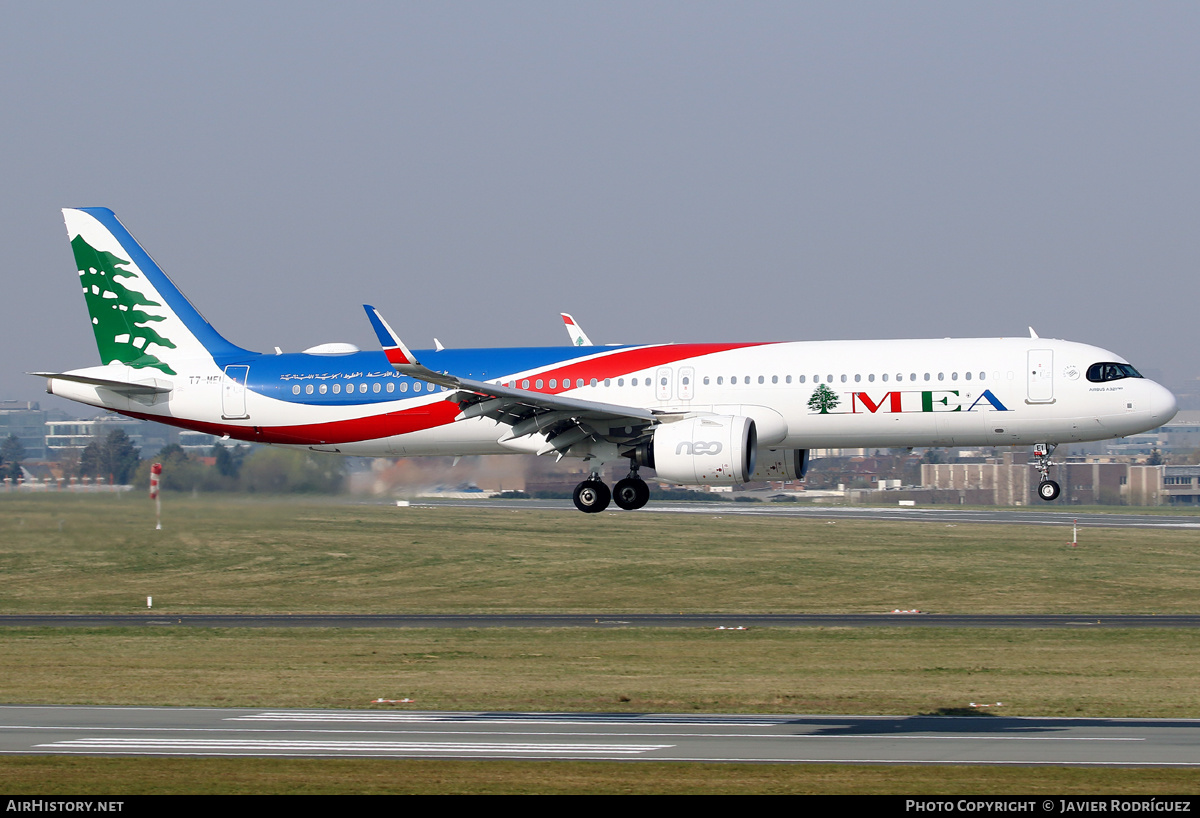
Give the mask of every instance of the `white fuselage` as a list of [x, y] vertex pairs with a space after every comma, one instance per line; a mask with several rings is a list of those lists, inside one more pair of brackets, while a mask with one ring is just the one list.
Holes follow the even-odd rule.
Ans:
[[[1096, 383], [1086, 376], [1093, 363], [1124, 360], [1098, 347], [1066, 341], [1032, 338], [871, 341], [829, 341], [735, 345], [697, 345], [544, 350], [537, 366], [506, 366], [503, 349], [423, 353], [432, 368], [453, 361], [451, 372], [527, 390], [655, 411], [667, 418], [690, 414], [745, 415], [756, 421], [759, 447], [807, 449], [816, 448], [1010, 445], [1096, 440], [1135, 434], [1164, 424], [1176, 413], [1175, 397], [1163, 386], [1138, 376]], [[537, 434], [503, 441], [509, 427], [488, 418], [456, 419], [457, 409], [440, 389], [397, 375], [378, 352], [346, 355], [255, 356], [237, 364], [241, 372], [202, 358], [170, 378], [155, 373], [154, 381], [171, 385], [170, 393], [149, 398], [121, 396], [103, 387], [58, 379], [49, 381], [52, 393], [135, 416], [239, 439], [371, 456], [536, 452], [542, 443]], [[119, 381], [136, 381], [139, 373], [117, 364], [74, 372]], [[474, 368], [472, 352], [487, 361]], [[824, 403], [813, 396], [820, 386]]]

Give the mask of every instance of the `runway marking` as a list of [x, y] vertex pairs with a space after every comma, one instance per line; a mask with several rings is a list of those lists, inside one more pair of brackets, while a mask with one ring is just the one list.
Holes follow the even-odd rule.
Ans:
[[554, 744], [491, 742], [407, 742], [329, 741], [217, 739], [84, 738], [36, 745], [36, 749], [51, 749], [64, 751], [93, 752], [101, 750], [171, 753], [175, 752], [196, 753], [214, 752], [231, 753], [267, 752], [288, 754], [329, 753], [361, 754], [366, 753], [408, 754], [415, 753], [493, 754], [502, 753], [525, 755], [633, 755], [673, 748], [671, 744]]
[[788, 720], [777, 721], [708, 719], [692, 717], [673, 718], [668, 716], [646, 718], [639, 716], [626, 717], [598, 716], [593, 718], [578, 716], [552, 717], [548, 718], [525, 714], [512, 717], [484, 715], [462, 714], [431, 715], [427, 714], [378, 712], [343, 714], [268, 712], [258, 714], [227, 717], [226, 721], [339, 722], [364, 723], [441, 723], [450, 722], [530, 724], [559, 724], [563, 725], [596, 724], [681, 725], [700, 725], [731, 724], [747, 727], [767, 727], [787, 724]]
[[[389, 730], [216, 728], [53, 726], [0, 726], [0, 730], [74, 730], [98, 732], [240, 733], [285, 734], [310, 733], [319, 735], [336, 734], [390, 735], [469, 736], [480, 735], [493, 736], [607, 738], [678, 739], [717, 738], [761, 739], [800, 741], [810, 740], [971, 741], [1143, 742], [1148, 739], [1137, 737], [1099, 736], [1001, 736], [979, 735], [909, 735], [887, 734], [821, 735], [800, 733], [622, 732], [438, 730]], [[218, 739], [111, 739], [89, 738], [64, 741], [154, 742], [159, 741], [223, 741]], [[249, 739], [229, 739], [229, 741], [254, 741]], [[276, 740], [262, 739], [258, 742], [271, 742]]]

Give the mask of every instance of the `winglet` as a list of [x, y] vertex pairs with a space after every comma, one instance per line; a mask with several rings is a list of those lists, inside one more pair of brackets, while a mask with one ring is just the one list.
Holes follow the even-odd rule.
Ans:
[[394, 366], [401, 365], [420, 366], [419, 362], [411, 352], [403, 343], [381, 315], [377, 309], [369, 305], [363, 305], [372, 326], [389, 362]]
[[1029, 328], [1030, 336], [1031, 339], [1038, 339], [1039, 337], [1035, 330], [1030, 326]]

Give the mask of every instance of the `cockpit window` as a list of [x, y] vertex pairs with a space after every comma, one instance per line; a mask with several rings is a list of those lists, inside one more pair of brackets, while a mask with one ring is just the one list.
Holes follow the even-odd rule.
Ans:
[[1144, 377], [1134, 368], [1129, 364], [1110, 362], [1096, 363], [1088, 368], [1086, 376], [1090, 382], [1105, 382], [1128, 378], [1140, 378]]

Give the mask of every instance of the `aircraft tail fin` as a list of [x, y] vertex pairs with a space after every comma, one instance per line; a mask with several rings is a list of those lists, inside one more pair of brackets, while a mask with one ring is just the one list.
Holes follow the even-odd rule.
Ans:
[[246, 355], [247, 351], [232, 344], [215, 331], [107, 208], [65, 208], [63, 213], [101, 359], [104, 364], [118, 362], [135, 369], [154, 369], [170, 375], [178, 373], [172, 363], [186, 359]]
[[593, 346], [593, 343], [571, 315], [564, 313], [560, 313], [567, 331], [570, 337], [573, 346]]

